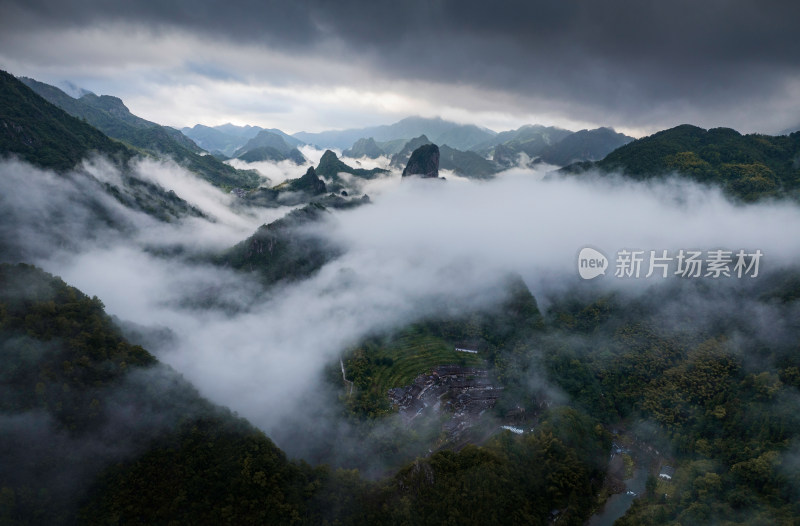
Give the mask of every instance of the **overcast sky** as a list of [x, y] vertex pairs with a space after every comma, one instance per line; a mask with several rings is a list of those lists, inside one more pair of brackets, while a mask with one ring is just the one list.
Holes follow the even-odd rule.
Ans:
[[120, 96], [134, 113], [166, 125], [247, 123], [297, 132], [390, 123], [410, 115], [436, 116], [481, 125], [500, 131], [528, 123], [559, 125], [572, 129], [605, 125], [637, 136], [682, 123], [772, 133], [800, 125], [800, 1], [679, 0], [493, 1], [288, 1], [152, 0], [119, 2], [104, 0], [0, 0], [0, 68], [61, 86], [67, 81], [94, 92]]

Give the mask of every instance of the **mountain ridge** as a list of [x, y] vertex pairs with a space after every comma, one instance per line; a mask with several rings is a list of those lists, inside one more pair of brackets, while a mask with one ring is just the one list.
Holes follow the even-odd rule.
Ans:
[[683, 124], [631, 142], [615, 150], [599, 161], [575, 163], [562, 169], [563, 173], [579, 173], [596, 168], [604, 173], [620, 173], [624, 176], [639, 180], [661, 177], [676, 173], [701, 183], [719, 185], [730, 195], [746, 201], [785, 195], [797, 197], [800, 189], [800, 131], [787, 136], [771, 136], [756, 134], [743, 135], [737, 131], [729, 128], [704, 129], [693, 125]]
[[119, 98], [107, 95], [99, 96], [92, 94], [85, 95], [79, 99], [74, 99], [56, 87], [30, 79], [22, 79], [28, 87], [49, 102], [77, 118], [82, 119], [110, 137], [124, 142], [147, 153], [157, 156], [169, 156], [209, 182], [223, 188], [237, 187], [254, 188], [260, 184], [261, 178], [256, 172], [238, 170], [222, 162], [210, 155], [201, 155], [202, 150], [190, 139], [177, 130], [156, 124], [132, 114]]

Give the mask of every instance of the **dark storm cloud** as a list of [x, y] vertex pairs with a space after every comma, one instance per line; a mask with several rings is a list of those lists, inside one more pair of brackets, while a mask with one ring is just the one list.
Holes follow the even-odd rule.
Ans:
[[136, 2], [105, 2], [98, 0], [66, 2], [28, 1], [6, 3], [3, 30], [18, 30], [26, 26], [83, 27], [119, 22], [145, 25], [158, 31], [179, 28], [194, 34], [243, 43], [261, 43], [273, 49], [364, 61], [383, 77], [470, 85], [506, 92], [582, 119], [603, 119], [613, 115], [631, 125], [646, 125], [654, 120], [691, 116], [695, 111], [717, 118], [729, 112], [741, 112], [744, 103], [774, 112], [791, 106], [790, 92], [800, 81], [800, 39], [795, 38], [796, 22], [800, 17], [800, 3], [785, 1], [655, 1], [515, 2], [423, 1], [399, 2], [314, 1], [280, 2], [245, 1], [232, 4], [218, 1]]

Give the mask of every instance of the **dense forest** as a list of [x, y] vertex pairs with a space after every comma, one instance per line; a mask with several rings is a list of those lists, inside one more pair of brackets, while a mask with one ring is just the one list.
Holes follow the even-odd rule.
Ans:
[[613, 151], [600, 161], [577, 163], [566, 168], [566, 172], [580, 172], [593, 168], [608, 172], [619, 172], [634, 179], [641, 179], [678, 173], [701, 183], [719, 185], [730, 195], [745, 201], [788, 195], [797, 198], [800, 181], [800, 133], [780, 136], [772, 136], [756, 134], [745, 135], [728, 128], [716, 128], [708, 130], [689, 125], [681, 125], [632, 142]]
[[[482, 340], [482, 354], [506, 389], [498, 416], [521, 404], [533, 408], [543, 391], [521, 381], [535, 368], [570, 399], [536, 411], [533, 432], [517, 435], [504, 431], [478, 446], [442, 450], [399, 467], [397, 474], [371, 482], [355, 471], [291, 461], [261, 432], [233, 414], [202, 399], [191, 386], [140, 347], [129, 344], [103, 310], [103, 304], [34, 267], [3, 265], [0, 269], [0, 321], [4, 366], [2, 377], [3, 431], [2, 511], [5, 524], [148, 523], [403, 524], [545, 524], [556, 509], [563, 524], [581, 524], [593, 509], [603, 481], [613, 428], [628, 426], [636, 439], [659, 448], [678, 470], [670, 483], [658, 482], [652, 469], [647, 494], [638, 499], [623, 524], [702, 523], [723, 515], [733, 524], [794, 524], [798, 515], [797, 440], [800, 435], [800, 419], [795, 410], [800, 384], [796, 326], [768, 345], [756, 327], [736, 319], [721, 320], [704, 329], [666, 333], [652, 324], [662, 297], [630, 304], [615, 296], [574, 297], [552, 304], [543, 316], [520, 281], [511, 280], [509, 300], [498, 312], [477, 313], [469, 319], [430, 320], [414, 330], [445, 341]], [[369, 362], [370, 351], [350, 358], [351, 376], [369, 398], [340, 398], [356, 420], [385, 419], [390, 411], [363, 411], [378, 402], [367, 388], [375, 367], [395, 365], [381, 360]], [[737, 294], [731, 301], [771, 305], [778, 320], [791, 320], [797, 310], [796, 299], [779, 299], [770, 289]], [[63, 485], [77, 463], [83, 465], [80, 484]], [[43, 424], [33, 435], [27, 425], [33, 418]], [[77, 443], [95, 443], [95, 450], [74, 449]], [[379, 348], [381, 339], [373, 339], [364, 349]]]
[[[291, 462], [266, 436], [238, 417], [203, 400], [176, 372], [164, 368], [143, 348], [128, 344], [96, 298], [90, 298], [56, 278], [28, 265], [0, 266], [0, 323], [4, 365], [2, 380], [3, 420], [19, 424], [3, 426], [3, 470], [0, 474], [3, 521], [8, 524], [70, 523], [115, 524], [176, 522], [203, 524], [275, 523], [279, 524], [440, 524], [445, 516], [452, 523], [504, 524], [511, 517], [524, 523], [542, 524], [554, 507], [565, 510], [565, 523], [578, 524], [589, 508], [603, 469], [595, 462], [609, 444], [607, 434], [586, 416], [565, 408], [550, 413], [536, 433], [522, 438], [503, 433], [481, 447], [470, 446], [458, 452], [444, 451], [416, 461], [384, 481], [369, 483], [354, 472]], [[83, 480], [65, 487], [63, 477], [73, 476], [74, 463], [90, 459], [92, 465], [82, 472]], [[37, 417], [48, 424], [33, 438], [24, 425], [24, 419]], [[82, 442], [95, 445], [96, 450], [76, 451], [71, 448]], [[152, 375], [145, 381], [130, 380], [141, 374]]]

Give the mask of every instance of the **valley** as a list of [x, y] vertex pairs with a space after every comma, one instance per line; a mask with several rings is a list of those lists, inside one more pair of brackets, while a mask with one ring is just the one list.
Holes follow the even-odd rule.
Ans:
[[[604, 127], [574, 131], [536, 124], [503, 131], [437, 118], [409, 117], [388, 125], [289, 134], [276, 127], [226, 124], [173, 128], [136, 116], [120, 98], [83, 92], [77, 98], [54, 86], [2, 72], [0, 88], [0, 520], [4, 524], [709, 524], [796, 524], [799, 510], [800, 368], [798, 201], [800, 132], [776, 136], [680, 125], [637, 139]], [[619, 279], [611, 272], [583, 280], [575, 258], [586, 245], [604, 250], [745, 247], [765, 254], [759, 275], [735, 279]]]

